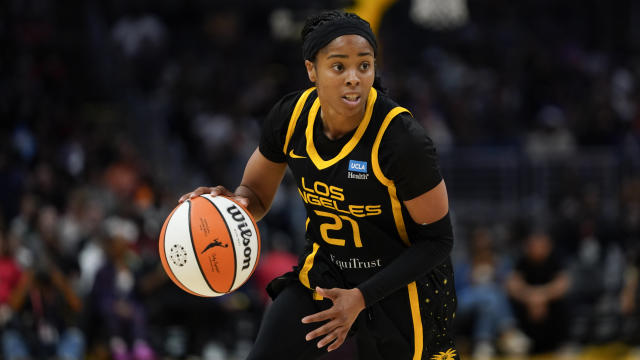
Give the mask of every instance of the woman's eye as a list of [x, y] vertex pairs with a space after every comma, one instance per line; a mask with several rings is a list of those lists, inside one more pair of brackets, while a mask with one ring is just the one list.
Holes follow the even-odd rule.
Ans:
[[364, 62], [366, 63], [362, 63], [361, 66], [361, 70], [365, 71], [369, 69], [370, 65], [371, 64]]
[[333, 67], [334, 70], [338, 71], [342, 71], [344, 67], [343, 66], [342, 64], [334, 64]]

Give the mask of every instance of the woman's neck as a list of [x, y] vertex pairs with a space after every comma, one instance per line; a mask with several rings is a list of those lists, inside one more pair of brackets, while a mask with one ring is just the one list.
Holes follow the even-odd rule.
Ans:
[[364, 116], [366, 104], [358, 114], [348, 117], [337, 114], [330, 109], [325, 110], [324, 108], [319, 109], [322, 122], [322, 132], [331, 140], [336, 140], [358, 127]]

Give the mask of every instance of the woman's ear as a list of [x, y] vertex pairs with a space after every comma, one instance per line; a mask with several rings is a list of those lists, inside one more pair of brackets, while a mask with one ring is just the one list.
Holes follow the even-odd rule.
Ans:
[[314, 63], [308, 60], [305, 60], [305, 66], [307, 71], [308, 77], [311, 82], [315, 83], [317, 79], [317, 76]]

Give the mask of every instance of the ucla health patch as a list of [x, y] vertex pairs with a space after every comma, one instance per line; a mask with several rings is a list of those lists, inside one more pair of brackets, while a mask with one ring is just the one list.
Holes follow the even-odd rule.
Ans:
[[366, 161], [362, 161], [350, 160], [349, 162], [349, 166], [348, 170], [351, 171], [363, 173], [367, 173], [367, 163]]

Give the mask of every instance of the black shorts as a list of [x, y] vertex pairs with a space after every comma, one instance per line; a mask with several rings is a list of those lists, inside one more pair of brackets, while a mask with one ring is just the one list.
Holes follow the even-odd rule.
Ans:
[[[355, 336], [359, 359], [376, 360], [413, 360], [417, 359], [432, 360], [458, 360], [452, 329], [452, 323], [455, 316], [456, 299], [450, 262], [439, 266], [424, 278], [397, 291], [362, 311], [352, 327], [349, 336]], [[322, 337], [309, 341], [305, 341], [306, 334], [320, 326], [320, 323], [301, 324], [302, 317], [327, 309], [333, 305], [329, 299], [314, 300], [312, 291], [302, 285], [297, 279], [297, 274], [291, 273], [286, 276], [278, 278], [269, 286], [270, 294], [275, 297], [274, 301], [265, 313], [255, 344], [248, 359], [252, 360], [279, 359], [316, 359], [325, 354], [328, 346], [318, 349], [316, 344]]]

